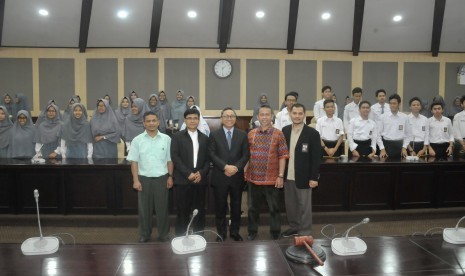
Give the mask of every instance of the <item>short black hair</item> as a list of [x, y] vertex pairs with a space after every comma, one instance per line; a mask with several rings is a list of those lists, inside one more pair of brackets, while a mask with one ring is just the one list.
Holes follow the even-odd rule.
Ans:
[[359, 87], [355, 87], [354, 89], [353, 87], [352, 94], [353, 95], [357, 93], [362, 93], [362, 89]]
[[288, 96], [294, 96], [296, 99], [297, 101], [298, 97], [298, 93], [294, 91], [292, 91], [288, 93], [285, 95], [285, 101], [286, 101]]
[[185, 119], [188, 115], [195, 114], [199, 117], [197, 118], [200, 118], [200, 114], [199, 110], [198, 110], [195, 108], [191, 108], [187, 109], [184, 113], [184, 117]]
[[397, 94], [393, 94], [389, 96], [389, 103], [392, 99], [396, 99], [399, 104], [401, 103], [401, 97]]
[[323, 105], [323, 107], [327, 106], [325, 105], [329, 103], [334, 103], [334, 100], [332, 99], [327, 99], [329, 100], [324, 100]]
[[273, 111], [272, 108], [268, 105], [264, 104], [266, 105], [261, 105], [259, 108], [259, 110], [263, 108], [265, 108], [270, 109], [270, 110], [273, 115]]
[[323, 88], [321, 90], [322, 94], [325, 90], [329, 89], [331, 92], [332, 90], [331, 86], [327, 85], [323, 86]]
[[235, 111], [235, 110], [230, 107], [228, 107], [224, 108], [221, 112], [221, 116], [223, 116], [224, 112], [229, 110], [233, 111], [234, 114], [237, 118], [237, 115]]
[[154, 112], [152, 111], [148, 111], [143, 114], [143, 119], [145, 122], [146, 117], [150, 115], [152, 115], [156, 116], [157, 120], [159, 119], [158, 115]]
[[371, 108], [371, 103], [369, 101], [365, 100], [364, 100], [360, 102], [359, 104], [359, 108], [360, 110], [363, 104], [368, 104]]
[[383, 89], [379, 89], [375, 92], [375, 96], [377, 97], [379, 93], [384, 93], [386, 96], [386, 91]]
[[444, 106], [442, 102], [438, 101], [434, 101], [434, 103], [433, 101], [430, 107], [430, 110], [432, 110], [434, 106], [440, 105], [443, 110], [444, 108]]
[[417, 101], [421, 104], [419, 105], [422, 105], [420, 98], [416, 97], [414, 97], [410, 99], [409, 102], [409, 106], [411, 106], [411, 104], [415, 101]]
[[303, 108], [304, 114], [306, 111], [306, 109], [304, 105], [300, 103], [298, 103], [294, 104], [291, 108], [291, 112], [293, 108]]
[[465, 100], [465, 95], [460, 98], [460, 103], [461, 101], [462, 105]]

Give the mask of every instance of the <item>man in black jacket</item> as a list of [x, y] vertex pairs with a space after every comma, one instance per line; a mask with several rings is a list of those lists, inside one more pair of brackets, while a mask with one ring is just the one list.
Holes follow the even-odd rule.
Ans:
[[175, 200], [177, 208], [177, 218], [175, 227], [176, 235], [179, 236], [185, 234], [189, 221], [189, 217], [194, 209], [198, 209], [198, 214], [193, 223], [193, 229], [195, 232], [204, 230], [205, 222], [205, 212], [204, 212], [207, 175], [209, 169], [210, 163], [208, 152], [208, 137], [197, 129], [201, 115], [197, 109], [187, 109], [184, 114], [184, 119], [187, 128], [173, 135], [171, 143], [171, 159], [174, 165], [174, 186]]
[[312, 230], [312, 205], [311, 201], [312, 193], [312, 189], [318, 186], [319, 174], [319, 169], [322, 157], [319, 132], [305, 124], [305, 106], [301, 104], [295, 104], [291, 109], [290, 116], [293, 123], [283, 128], [283, 132], [286, 139], [290, 157], [287, 163], [285, 177], [286, 181], [284, 186], [285, 194], [285, 204], [288, 221], [290, 228], [286, 231], [282, 233], [283, 238], [295, 235], [310, 235]]
[[244, 168], [248, 161], [250, 156], [249, 150], [248, 137], [244, 131], [234, 127], [237, 117], [235, 112], [232, 108], [228, 107], [221, 111], [221, 117], [222, 127], [210, 134], [209, 141], [209, 153], [214, 166], [212, 173], [212, 185], [214, 188], [216, 221], [216, 226], [218, 233], [222, 236], [216, 240], [220, 242], [227, 238], [227, 221], [226, 217], [227, 209], [227, 199], [229, 193], [230, 199], [230, 215], [231, 219], [230, 230], [230, 237], [237, 242], [243, 240], [239, 233], [241, 214], [241, 209], [242, 193], [244, 181]]

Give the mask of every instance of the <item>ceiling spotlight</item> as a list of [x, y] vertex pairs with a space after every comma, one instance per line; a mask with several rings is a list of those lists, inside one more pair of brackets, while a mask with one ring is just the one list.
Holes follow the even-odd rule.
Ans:
[[117, 16], [120, 18], [126, 18], [128, 16], [128, 12], [124, 10], [121, 10], [117, 12]]
[[259, 18], [263, 18], [265, 14], [263, 11], [257, 11], [256, 13], [256, 17]]
[[331, 14], [326, 12], [322, 14], [321, 17], [323, 20], [326, 20], [330, 18], [331, 16]]
[[393, 21], [398, 22], [402, 20], [402, 16], [401, 15], [397, 15], [393, 17]]
[[189, 18], [196, 18], [197, 16], [197, 12], [193, 11], [188, 11], [188, 13], [187, 14]]
[[39, 14], [43, 16], [48, 16], [49, 14], [49, 12], [47, 10], [43, 9], [42, 9], [38, 11]]

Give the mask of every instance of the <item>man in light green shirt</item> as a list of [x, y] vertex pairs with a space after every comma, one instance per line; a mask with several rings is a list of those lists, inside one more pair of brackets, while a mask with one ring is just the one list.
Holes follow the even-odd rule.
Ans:
[[159, 234], [158, 241], [165, 242], [169, 240], [168, 191], [173, 185], [173, 165], [171, 160], [170, 149], [171, 140], [170, 137], [158, 131], [159, 119], [155, 113], [149, 111], [144, 114], [144, 123], [145, 131], [134, 138], [126, 160], [131, 162], [131, 170], [133, 178], [133, 188], [138, 191], [138, 220], [140, 237], [139, 242], [144, 243], [150, 240], [152, 229], [152, 218], [154, 208], [157, 215], [158, 232]]

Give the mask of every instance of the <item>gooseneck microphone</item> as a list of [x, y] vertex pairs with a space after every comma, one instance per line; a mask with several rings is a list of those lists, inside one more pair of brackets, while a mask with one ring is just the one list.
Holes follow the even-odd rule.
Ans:
[[459, 224], [465, 219], [465, 215], [461, 218], [460, 218], [455, 227], [456, 228], [445, 228], [443, 231], [443, 239], [447, 242], [454, 244], [465, 244], [465, 228], [461, 227], [459, 227]]
[[39, 198], [39, 193], [36, 188], [33, 193], [35, 199], [37, 212], [38, 224], [40, 233], [40, 237], [35, 237], [29, 238], [22, 243], [21, 248], [23, 255], [38, 255], [51, 254], [56, 252], [59, 248], [59, 240], [55, 237], [43, 237], [41, 227], [39, 209], [39, 204], [38, 206]]
[[192, 217], [187, 227], [186, 234], [183, 236], [174, 238], [171, 242], [172, 249], [175, 254], [186, 254], [204, 251], [206, 247], [206, 240], [202, 236], [193, 234], [189, 236], [189, 230], [192, 223], [195, 217], [198, 213], [198, 209], [195, 209], [192, 214]]
[[368, 218], [364, 218], [362, 221], [352, 226], [347, 230], [345, 235], [345, 239], [348, 240], [349, 232], [353, 229], [363, 224], [365, 224], [369, 222], [371, 220]]
[[359, 255], [363, 254], [367, 251], [367, 246], [364, 241], [357, 237], [349, 237], [349, 232], [360, 225], [366, 224], [371, 220], [368, 218], [364, 218], [363, 220], [356, 224], [352, 226], [344, 233], [342, 238], [337, 238], [333, 239], [331, 244], [331, 248], [334, 254], [342, 256]]

